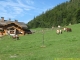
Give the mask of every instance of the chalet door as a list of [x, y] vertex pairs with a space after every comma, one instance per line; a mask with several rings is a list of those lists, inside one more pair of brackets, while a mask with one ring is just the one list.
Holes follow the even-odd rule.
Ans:
[[16, 34], [19, 34], [19, 32], [16, 28]]

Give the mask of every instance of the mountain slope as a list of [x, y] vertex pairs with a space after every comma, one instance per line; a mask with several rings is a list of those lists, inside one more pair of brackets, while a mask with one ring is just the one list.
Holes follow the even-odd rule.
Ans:
[[44, 27], [50, 27], [60, 25], [65, 26], [63, 25], [68, 25], [69, 23], [73, 24], [80, 23], [80, 0], [75, 0], [77, 1], [73, 0], [70, 0], [68, 3], [68, 1], [63, 3], [59, 5], [58, 5], [52, 9], [46, 11], [44, 14], [44, 11], [41, 15], [34, 17], [34, 19], [29, 22], [28, 22], [27, 26], [28, 24], [29, 28], [33, 28]]

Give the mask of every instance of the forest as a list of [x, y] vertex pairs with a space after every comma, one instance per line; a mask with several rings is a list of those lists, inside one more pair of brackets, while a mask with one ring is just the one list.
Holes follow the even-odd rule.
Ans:
[[31, 20], [27, 23], [27, 26], [30, 28], [51, 28], [53, 25], [55, 27], [59, 25], [64, 26], [66, 26], [70, 24], [76, 24], [80, 23], [80, 0], [69, 0], [71, 1], [67, 1], [58, 5], [53, 8], [46, 11], [47, 12], [42, 12], [40, 15], [36, 16]]

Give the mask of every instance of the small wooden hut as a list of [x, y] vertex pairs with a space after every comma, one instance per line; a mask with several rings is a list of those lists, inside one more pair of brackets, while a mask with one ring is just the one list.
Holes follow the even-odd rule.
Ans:
[[18, 20], [12, 21], [10, 19], [8, 20], [4, 20], [4, 17], [1, 17], [0, 22], [0, 34], [7, 35], [8, 33], [12, 34], [25, 35], [27, 30], [28, 30], [28, 28], [26, 24], [22, 22], [18, 22]]

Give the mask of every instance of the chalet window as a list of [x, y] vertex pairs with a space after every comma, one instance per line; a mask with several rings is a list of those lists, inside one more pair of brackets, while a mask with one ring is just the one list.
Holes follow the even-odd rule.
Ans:
[[10, 34], [14, 34], [14, 31], [10, 31]]

